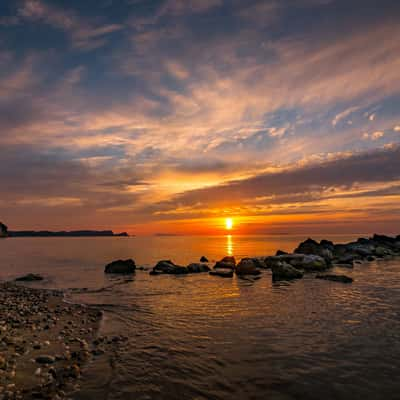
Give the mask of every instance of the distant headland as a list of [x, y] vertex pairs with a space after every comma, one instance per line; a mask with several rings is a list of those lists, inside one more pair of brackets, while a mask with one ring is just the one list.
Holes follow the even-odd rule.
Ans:
[[46, 231], [48, 230], [40, 231], [25, 230], [21, 231], [9, 231], [7, 226], [0, 222], [0, 237], [129, 237], [128, 233], [124, 232], [120, 233], [115, 233], [111, 230], [95, 231], [97, 230], [87, 230], [65, 231]]

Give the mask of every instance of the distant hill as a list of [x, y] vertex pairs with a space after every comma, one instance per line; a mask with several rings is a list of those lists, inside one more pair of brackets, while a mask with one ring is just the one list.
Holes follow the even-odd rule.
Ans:
[[49, 231], [9, 231], [8, 234], [9, 237], [110, 237], [123, 236], [125, 237], [130, 236], [125, 232], [115, 234], [113, 231], [101, 231], [83, 230], [81, 231], [59, 231], [55, 232]]
[[0, 237], [125, 237], [130, 236], [125, 232], [119, 233], [115, 233], [110, 230], [99, 231], [91, 230], [63, 231], [33, 231], [29, 230], [19, 231], [8, 231], [7, 226], [0, 222]]

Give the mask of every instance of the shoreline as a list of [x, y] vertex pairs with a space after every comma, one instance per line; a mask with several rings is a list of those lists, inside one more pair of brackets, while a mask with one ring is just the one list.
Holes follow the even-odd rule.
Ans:
[[0, 282], [0, 400], [29, 399], [65, 399], [67, 394], [75, 390], [81, 375], [81, 369], [94, 355], [102, 352], [99, 348], [98, 334], [103, 312], [87, 306], [65, 302], [63, 292], [52, 290], [31, 288], [11, 282]]

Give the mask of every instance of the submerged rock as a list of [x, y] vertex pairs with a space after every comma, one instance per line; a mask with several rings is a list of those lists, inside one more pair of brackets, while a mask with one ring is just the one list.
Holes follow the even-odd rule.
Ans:
[[29, 274], [16, 278], [15, 281], [31, 282], [34, 281], [41, 281], [44, 279], [41, 275], [37, 274], [35, 274], [29, 273]]
[[186, 274], [189, 272], [187, 268], [186, 267], [174, 264], [171, 260], [160, 260], [156, 265], [151, 272], [152, 275], [163, 274], [170, 274], [177, 275]]
[[236, 266], [235, 271], [237, 275], [257, 275], [261, 274], [261, 272], [258, 268], [256, 262], [251, 258], [243, 258]]
[[210, 270], [210, 269], [207, 264], [201, 263], [191, 263], [186, 267], [188, 271], [188, 273], [198, 273], [209, 272]]
[[289, 264], [285, 262], [279, 262], [271, 266], [272, 272], [272, 276], [273, 280], [288, 280], [299, 279], [303, 277], [303, 273], [299, 270]]
[[326, 274], [320, 275], [320, 274], [315, 276], [316, 279], [328, 280], [331, 281], [345, 283], [352, 283], [353, 281], [353, 279], [352, 278], [345, 275]]
[[136, 268], [135, 262], [131, 259], [126, 259], [128, 260], [117, 260], [110, 263], [105, 266], [105, 273], [116, 274], [125, 274], [134, 273]]
[[226, 268], [234, 270], [236, 265], [236, 261], [234, 257], [232, 256], [226, 256], [215, 264], [214, 269], [219, 268]]
[[217, 268], [209, 272], [210, 275], [223, 277], [225, 278], [229, 278], [233, 277], [233, 269], [229, 268]]

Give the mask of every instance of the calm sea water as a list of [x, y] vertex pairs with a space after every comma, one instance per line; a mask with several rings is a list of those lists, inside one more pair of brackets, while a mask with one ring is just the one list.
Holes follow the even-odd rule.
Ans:
[[[152, 266], [156, 260], [168, 258], [180, 263], [196, 262], [202, 254], [213, 260], [229, 254], [239, 257], [272, 254], [278, 249], [291, 250], [305, 237], [279, 236], [224, 236], [216, 237], [58, 238], [20, 238], [0, 240], [0, 279], [9, 279], [27, 272], [41, 273], [47, 278], [40, 286], [65, 289], [70, 300], [96, 305], [105, 310], [105, 318], [101, 328], [101, 334], [122, 334], [129, 337], [128, 342], [116, 349], [111, 362], [102, 357], [88, 365], [81, 391], [73, 396], [75, 400], [97, 399], [365, 399], [400, 399], [400, 260], [374, 262], [348, 270], [336, 271], [352, 276], [355, 280], [352, 286], [316, 280], [311, 276], [292, 283], [272, 283], [270, 271], [264, 271], [260, 280], [224, 279], [203, 274], [184, 276], [149, 276], [147, 271], [138, 271], [132, 279], [104, 276], [103, 269], [106, 263], [118, 258], [134, 258], [139, 266]], [[361, 235], [329, 237], [336, 242], [349, 241]]]

